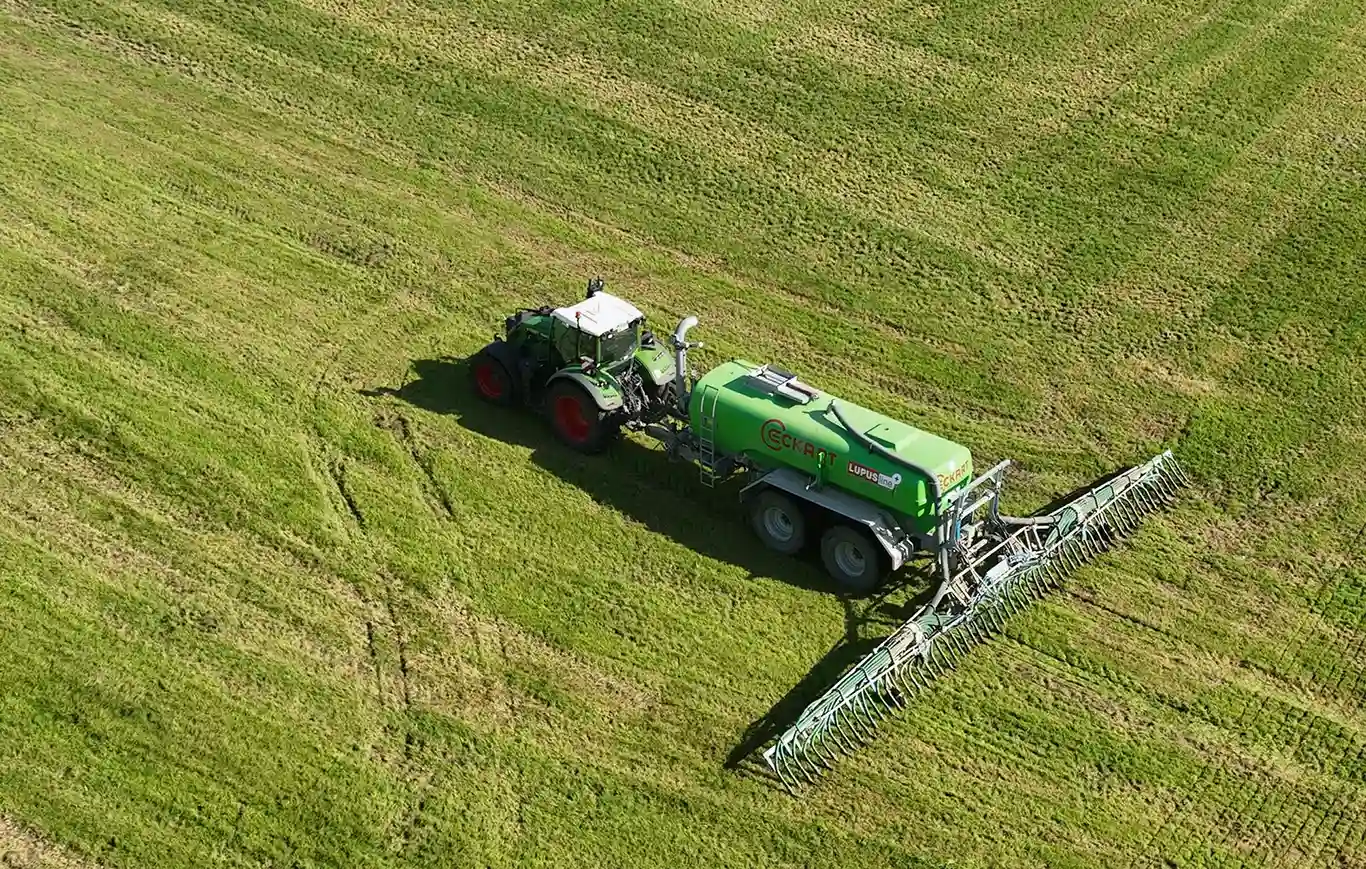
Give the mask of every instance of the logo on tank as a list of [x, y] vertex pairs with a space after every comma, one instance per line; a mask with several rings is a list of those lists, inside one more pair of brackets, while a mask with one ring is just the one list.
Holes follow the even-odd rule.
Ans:
[[855, 462], [849, 461], [848, 466], [848, 471], [851, 475], [861, 478], [888, 490], [894, 490], [902, 481], [902, 477], [899, 473], [889, 475]]
[[770, 418], [763, 423], [760, 430], [761, 440], [769, 449], [775, 452], [790, 451], [806, 457], [818, 458], [823, 455], [827, 461], [834, 461], [836, 454], [787, 432], [785, 423], [777, 418]]

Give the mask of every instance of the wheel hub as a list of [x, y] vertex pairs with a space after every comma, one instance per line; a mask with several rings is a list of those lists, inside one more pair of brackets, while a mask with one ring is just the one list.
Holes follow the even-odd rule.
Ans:
[[486, 363], [478, 366], [475, 373], [479, 388], [484, 395], [490, 398], [497, 398], [501, 396], [503, 390], [500, 382], [493, 369], [492, 365]]
[[571, 396], [561, 396], [556, 400], [555, 411], [557, 422], [561, 428], [568, 436], [577, 441], [585, 440], [589, 433], [589, 424], [583, 413], [580, 402]]
[[835, 546], [834, 559], [841, 570], [852, 576], [860, 576], [865, 572], [867, 563], [863, 553], [856, 545], [846, 541], [842, 541]]
[[785, 542], [792, 539], [794, 532], [794, 526], [790, 517], [782, 510], [776, 507], [769, 507], [764, 511], [763, 518], [765, 530], [775, 539]]

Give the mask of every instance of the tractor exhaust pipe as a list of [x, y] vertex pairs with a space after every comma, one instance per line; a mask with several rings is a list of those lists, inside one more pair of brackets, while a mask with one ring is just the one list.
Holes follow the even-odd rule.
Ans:
[[691, 315], [680, 321], [672, 337], [672, 342], [675, 349], [675, 394], [680, 415], [686, 416], [690, 396], [690, 392], [687, 388], [686, 357], [688, 348], [703, 346], [702, 342], [686, 342], [686, 333], [699, 322], [697, 317]]

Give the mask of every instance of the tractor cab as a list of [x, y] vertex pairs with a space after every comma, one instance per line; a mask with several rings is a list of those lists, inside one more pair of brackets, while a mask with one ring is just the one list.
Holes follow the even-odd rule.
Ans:
[[628, 301], [603, 291], [601, 278], [590, 280], [586, 297], [572, 305], [523, 308], [504, 320], [504, 337], [499, 336], [472, 357], [470, 367], [474, 389], [487, 401], [500, 405], [520, 404], [539, 408], [549, 414], [560, 437], [577, 449], [591, 452], [602, 448], [622, 425], [639, 427], [679, 413], [681, 382], [674, 355], [648, 331], [644, 314]]
[[586, 358], [597, 368], [611, 370], [629, 363], [641, 345], [641, 334], [644, 314], [629, 302], [598, 289], [577, 304], [553, 309], [551, 320], [551, 342], [566, 365]]

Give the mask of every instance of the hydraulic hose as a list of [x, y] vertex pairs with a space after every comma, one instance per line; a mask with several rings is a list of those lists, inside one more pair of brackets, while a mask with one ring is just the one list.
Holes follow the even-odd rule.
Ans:
[[933, 492], [933, 512], [938, 515], [942, 494], [937, 477], [924, 467], [889, 450], [852, 426], [842, 414], [838, 401], [831, 401], [829, 408], [846, 430], [852, 435], [867, 449], [893, 462], [924, 476]]

